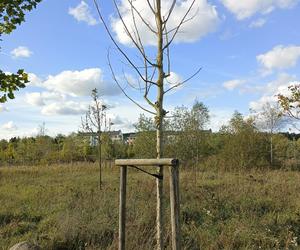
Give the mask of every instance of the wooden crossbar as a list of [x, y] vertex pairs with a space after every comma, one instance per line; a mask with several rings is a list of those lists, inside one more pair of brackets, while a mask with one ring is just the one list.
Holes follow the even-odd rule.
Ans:
[[115, 160], [115, 165], [120, 167], [121, 166], [173, 166], [178, 165], [179, 162], [178, 159], [170, 158], [164, 158], [162, 159], [119, 159]]

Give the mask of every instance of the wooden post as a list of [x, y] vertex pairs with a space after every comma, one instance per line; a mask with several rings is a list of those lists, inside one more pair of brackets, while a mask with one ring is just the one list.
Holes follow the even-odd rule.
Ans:
[[127, 172], [127, 166], [121, 166], [120, 169], [120, 194], [119, 213], [119, 250], [125, 250], [125, 235], [126, 215], [126, 192]]
[[[156, 181], [156, 198], [157, 202], [156, 207], [156, 235], [157, 245], [156, 249], [158, 250], [162, 250], [163, 248], [163, 179], [157, 178]], [[158, 172], [157, 172], [160, 177], [163, 178], [163, 166], [159, 166]]]
[[171, 221], [172, 241], [172, 250], [180, 250], [181, 248], [180, 239], [181, 241], [180, 222], [180, 212], [179, 191], [179, 166], [177, 163], [176, 165], [170, 166], [170, 196], [171, 216]]

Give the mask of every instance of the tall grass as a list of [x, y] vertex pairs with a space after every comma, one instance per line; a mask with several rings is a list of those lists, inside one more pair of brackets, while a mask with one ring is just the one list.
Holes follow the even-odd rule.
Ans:
[[[104, 183], [103, 191], [98, 189], [98, 170], [96, 165], [80, 164], [71, 165], [44, 167], [34, 167], [0, 168], [0, 249], [7, 249], [14, 244], [23, 240], [29, 240], [40, 245], [44, 249], [117, 249], [118, 215], [118, 195], [119, 173], [117, 168], [105, 168], [103, 177]], [[181, 196], [182, 242], [185, 249], [296, 249], [300, 241], [300, 174], [296, 172], [270, 171], [233, 172], [201, 171], [195, 172], [183, 168], [181, 170], [180, 188]], [[155, 243], [155, 183], [154, 178], [130, 169], [128, 175], [127, 249], [154, 249]], [[166, 249], [170, 249], [170, 229], [169, 225], [168, 180], [167, 175], [165, 179], [166, 212], [165, 221], [166, 233], [164, 242]]]

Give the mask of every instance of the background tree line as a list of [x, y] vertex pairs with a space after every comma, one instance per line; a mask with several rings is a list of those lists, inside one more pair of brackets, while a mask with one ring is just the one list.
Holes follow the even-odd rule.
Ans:
[[[82, 161], [95, 162], [97, 157], [98, 151], [95, 146], [91, 146], [89, 138], [76, 133], [67, 136], [61, 135], [57, 135], [56, 137], [52, 137], [45, 135], [41, 135], [34, 137], [29, 137], [23, 138], [15, 137], [8, 140], [0, 140], [0, 165], [45, 165], [61, 163], [72, 163]], [[111, 159], [121, 157], [126, 157], [126, 145], [122, 143], [114, 143], [109, 139], [107, 135], [103, 135], [102, 149], [103, 147], [102, 155], [103, 159]]]
[[[184, 106], [176, 107], [172, 114], [166, 120], [164, 124], [164, 157], [176, 157], [180, 159], [185, 167], [214, 168], [221, 168], [227, 170], [258, 168], [279, 168], [298, 169], [299, 163], [298, 157], [300, 149], [300, 142], [298, 134], [280, 133], [273, 128], [269, 131], [266, 127], [267, 123], [265, 116], [257, 115], [246, 118], [240, 113], [236, 111], [228, 123], [220, 128], [219, 132], [213, 132], [208, 129], [210, 118], [209, 110], [203, 103], [196, 101], [191, 109]], [[0, 165], [37, 165], [65, 163], [70, 163], [80, 161], [96, 161], [99, 152], [96, 146], [92, 146], [90, 138], [79, 133], [73, 133], [67, 136], [59, 135], [52, 137], [45, 135], [45, 131], [41, 131], [37, 137], [18, 138], [14, 137], [9, 140], [0, 140]], [[122, 141], [112, 141], [108, 133], [102, 133], [101, 138], [102, 146], [101, 155], [103, 160], [119, 158], [154, 158], [156, 154], [156, 142], [155, 121], [141, 114], [135, 126], [136, 138], [132, 145]]]

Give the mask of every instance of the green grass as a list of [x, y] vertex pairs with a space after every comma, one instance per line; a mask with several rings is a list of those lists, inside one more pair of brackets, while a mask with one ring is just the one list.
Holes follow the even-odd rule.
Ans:
[[[105, 168], [104, 173], [104, 188], [100, 192], [98, 188], [98, 171], [96, 165], [88, 165], [80, 164], [71, 166], [0, 168], [0, 249], [6, 249], [18, 242], [28, 240], [38, 244], [44, 249], [117, 249], [118, 225], [118, 192], [119, 176], [118, 169]], [[185, 249], [296, 249], [300, 241], [300, 173], [296, 172], [273, 171], [231, 172], [219, 172], [207, 171], [194, 173], [181, 169], [181, 202], [182, 242]], [[154, 249], [155, 243], [155, 178], [130, 169], [128, 179], [127, 249]], [[166, 211], [165, 222], [166, 232], [165, 239], [166, 249], [170, 249], [170, 238], [168, 189], [168, 178], [165, 178]]]

